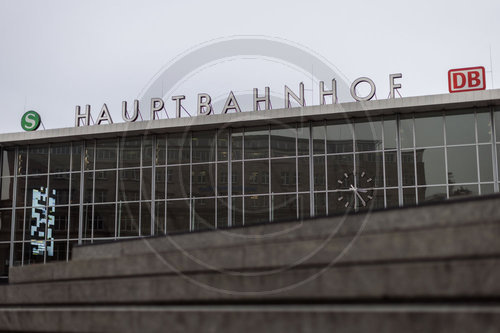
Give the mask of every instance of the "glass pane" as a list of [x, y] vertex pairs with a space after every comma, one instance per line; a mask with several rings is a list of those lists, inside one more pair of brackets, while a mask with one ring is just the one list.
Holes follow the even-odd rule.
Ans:
[[391, 187], [398, 186], [398, 177], [397, 156], [397, 152], [393, 151], [389, 151], [391, 152], [385, 152], [385, 169], [386, 185], [387, 187]]
[[476, 184], [472, 185], [450, 185], [449, 188], [449, 195], [450, 197], [465, 196], [478, 195], [478, 186], [479, 185]]
[[63, 144], [51, 145], [50, 152], [50, 173], [59, 172], [69, 172], [70, 168], [71, 146], [68, 142], [68, 144]]
[[233, 130], [232, 135], [232, 154], [232, 160], [241, 160], [242, 158], [242, 154], [243, 136], [243, 132], [240, 130]]
[[272, 211], [271, 210], [272, 221], [276, 221], [295, 220], [297, 219], [297, 198], [295, 194], [290, 195], [274, 195], [271, 197]]
[[[415, 173], [414, 156], [414, 152], [415, 151], [412, 150], [408, 151], [402, 151], [401, 153], [402, 167], [402, 176], [403, 186], [410, 186], [415, 185]], [[424, 171], [422, 170], [424, 169], [420, 168], [419, 167], [419, 171]], [[422, 175], [424, 174], [421, 172], [421, 176]]]
[[418, 197], [419, 203], [431, 201], [439, 201], [444, 200], [447, 198], [446, 187], [444, 186], [433, 186], [431, 187], [419, 187], [418, 190]]
[[94, 142], [92, 141], [87, 141], [85, 142], [84, 159], [84, 170], [93, 170], [94, 168]]
[[86, 203], [91, 203], [93, 199], [93, 173], [91, 172], [87, 172], [85, 173], [84, 174], [84, 190], [83, 194], [84, 194], [83, 202]]
[[153, 137], [148, 135], [143, 138], [142, 146], [142, 166], [150, 166], [152, 165], [153, 151]]
[[480, 187], [482, 196], [483, 195], [493, 194], [494, 192], [494, 185], [492, 184], [481, 184]]
[[192, 145], [193, 153], [192, 160], [194, 163], [199, 162], [210, 162], [215, 161], [215, 131], [208, 131], [204, 132], [192, 132]]
[[[15, 223], [15, 227], [14, 241], [23, 241], [24, 235], [24, 230], [25, 220], [24, 222], [25, 214], [25, 209], [16, 209]], [[1, 239], [6, 235], [2, 235], [3, 231], [2, 231], [1, 218], [0, 220], [0, 239]], [[31, 208], [27, 210], [31, 212]], [[27, 218], [30, 219], [29, 215]]]
[[231, 175], [232, 181], [232, 193], [233, 195], [237, 195], [242, 194], [243, 190], [243, 186], [242, 167], [242, 163], [240, 162], [235, 162], [237, 163], [232, 163], [232, 177]]
[[83, 144], [74, 142], [72, 145], [72, 171], [80, 171], [81, 169], [81, 161], [82, 149], [82, 145]]
[[327, 153], [353, 152], [353, 133], [351, 124], [333, 124], [329, 123], [326, 128], [327, 141], [326, 143], [327, 149]]
[[95, 187], [94, 202], [98, 203], [101, 202], [116, 202], [116, 171], [112, 170], [113, 171], [95, 171]]
[[156, 200], [165, 199], [165, 190], [166, 182], [165, 184], [166, 178], [166, 171], [165, 167], [157, 167], [155, 170], [156, 175], [155, 176], [155, 198]]
[[416, 165], [417, 171], [418, 185], [435, 184], [446, 184], [446, 169], [444, 152], [444, 148], [433, 148], [429, 149], [420, 149], [416, 151], [417, 161]]
[[105, 205], [94, 205], [94, 232], [93, 234], [94, 238], [115, 237], [115, 204], [107, 204]]
[[494, 113], [495, 128], [496, 140], [498, 142], [500, 142], [500, 109], [499, 111], [498, 109], [498, 107]]
[[229, 144], [228, 137], [228, 133], [226, 130], [222, 130], [217, 133], [217, 160], [220, 161], [227, 161], [228, 157], [228, 150]]
[[71, 190], [70, 188], [71, 194], [71, 204], [78, 204], [80, 200], [80, 191], [81, 187], [80, 180], [80, 174], [74, 173], [72, 174], [71, 175]]
[[151, 234], [151, 213], [152, 215], [151, 208], [151, 203], [150, 201], [148, 202], [142, 202], [141, 205], [141, 236], [150, 236]]
[[83, 239], [90, 239], [92, 234], [92, 206], [90, 205], [83, 205], [83, 209], [82, 226], [82, 235]]
[[355, 200], [354, 193], [351, 191], [339, 191], [333, 192], [328, 193], [328, 215], [337, 214], [344, 214], [350, 212], [354, 210]]
[[492, 145], [479, 145], [478, 148], [479, 157], [480, 177], [481, 182], [489, 181], [493, 181], [493, 175], [492, 152]]
[[269, 191], [269, 163], [268, 159], [263, 161], [245, 162], [244, 168], [245, 170], [245, 194], [268, 193]]
[[[13, 189], [14, 177], [5, 177], [0, 179], [1, 183], [0, 200], [0, 207], [12, 207], [13, 203]], [[24, 202], [25, 182], [25, 177], [18, 178], [17, 202], [18, 206], [24, 206]]]
[[[285, 158], [283, 159], [279, 159], [271, 160], [271, 192], [274, 193], [292, 192], [296, 192], [296, 158]], [[245, 165], [245, 173], [246, 171], [246, 163]]]
[[26, 173], [27, 153], [27, 148], [25, 147], [20, 147], [18, 148], [17, 163], [17, 171], [18, 175], [25, 175]]
[[262, 223], [269, 222], [269, 196], [266, 195], [262, 196], [250, 196], [244, 198], [245, 202], [245, 225], [249, 225], [257, 223]]
[[341, 183], [345, 176], [345, 174], [351, 175], [354, 171], [354, 164], [353, 155], [349, 154], [345, 155], [338, 155], [328, 156], [328, 189], [331, 190], [342, 188], [342, 183]]
[[16, 157], [14, 148], [4, 148], [2, 154], [2, 177], [10, 176], [14, 176], [15, 157]]
[[12, 211], [10, 210], [0, 210], [0, 241], [10, 241], [11, 239], [11, 231], [12, 215]]
[[473, 112], [468, 114], [450, 115], [445, 115], [447, 145], [474, 143], [475, 141], [474, 116]]
[[399, 133], [400, 137], [400, 145], [402, 149], [407, 148], [412, 148], [414, 147], [413, 142], [413, 119], [412, 119], [407, 116], [403, 117], [401, 117], [400, 122], [400, 129]]
[[[32, 204], [32, 200], [34, 195], [39, 192], [46, 193], [47, 183], [47, 176], [29, 176], [28, 178], [27, 195], [27, 206], [31, 206]], [[38, 192], [33, 192], [36, 190]]]
[[296, 129], [290, 127], [288, 128], [275, 128], [271, 129], [271, 156], [274, 157], [296, 156]]
[[48, 169], [47, 170], [48, 164], [48, 145], [40, 146], [29, 146], [28, 174], [36, 174], [47, 173]]
[[72, 239], [76, 239], [78, 238], [79, 224], [79, 207], [77, 206], [71, 206], [70, 209], [69, 231], [69, 238]]
[[383, 170], [383, 153], [362, 153], [356, 155], [356, 186], [362, 188], [384, 187]]
[[194, 230], [198, 230], [215, 229], [215, 199], [198, 199], [193, 201], [193, 210]]
[[136, 201], [140, 199], [140, 169], [129, 169], [125, 170], [119, 170], [118, 181], [118, 201]]
[[477, 128], [478, 142], [491, 142], [492, 126], [490, 113], [488, 112], [481, 112], [476, 114], [477, 124]]
[[232, 226], [239, 226], [243, 225], [243, 198], [239, 197], [237, 198], [232, 198], [231, 200], [232, 204], [231, 211], [231, 220]]
[[55, 191], [55, 205], [67, 204], [69, 201], [69, 182], [70, 174], [68, 173], [66, 174], [58, 174], [49, 176], [49, 182], [50, 192], [54, 194], [53, 191]]
[[67, 255], [67, 241], [54, 241], [56, 242], [52, 242], [52, 250], [50, 250], [51, 245], [50, 247], [49, 243], [47, 244], [48, 248], [46, 261], [48, 262], [53, 261], [66, 261]]
[[434, 115], [436, 116], [422, 117], [415, 117], [415, 132], [416, 146], [419, 147], [440, 146], [444, 145], [443, 124], [443, 119], [442, 115]]
[[398, 189], [387, 189], [386, 192], [386, 206], [387, 208], [394, 207], [398, 207], [399, 205]]
[[192, 197], [200, 197], [215, 196], [215, 173], [216, 163], [206, 163], [208, 164], [196, 165], [192, 165]]
[[46, 246], [45, 241], [41, 240], [33, 240], [30, 242], [26, 242], [24, 245], [24, 253], [23, 264], [25, 265], [37, 263], [42, 263], [44, 262], [45, 246]]
[[308, 194], [300, 194], [298, 195], [299, 213], [299, 218], [302, 219], [307, 219], [311, 217], [310, 214], [310, 195]]
[[[406, 207], [408, 205], [412, 205], [416, 204], [416, 195], [415, 188], [404, 188], [403, 191], [403, 203]], [[420, 198], [419, 201], [420, 203]]]
[[318, 156], [313, 158], [314, 178], [314, 190], [316, 191], [321, 190], [325, 190], [326, 186], [325, 182], [326, 182], [325, 158], [326, 157], [320, 156]]
[[316, 154], [325, 154], [325, 138], [326, 134], [325, 127], [324, 123], [314, 123], [312, 129], [313, 149], [313, 153]]
[[167, 201], [167, 234], [179, 232], [186, 232], [190, 230], [190, 216], [189, 212], [190, 206], [190, 200], [176, 200], [174, 201]]
[[228, 199], [226, 198], [218, 198], [217, 201], [217, 228], [227, 227], [228, 225]]
[[[53, 211], [54, 220], [54, 224], [52, 227], [52, 232], [53, 238], [59, 240], [68, 238], [68, 209], [67, 205], [62, 207], [52, 207]], [[48, 233], [48, 240], [50, 236]]]
[[155, 165], [165, 165], [166, 163], [166, 136], [164, 135], [160, 135], [156, 137], [155, 156]]
[[155, 203], [155, 208], [154, 229], [154, 235], [164, 235], [165, 233], [165, 219], [166, 215], [165, 214], [166, 204], [164, 201], [160, 201]]
[[325, 216], [326, 214], [326, 193], [315, 193], [314, 196], [314, 216]]
[[228, 193], [228, 167], [227, 162], [222, 162], [224, 163], [218, 163], [217, 166], [217, 195], [227, 195]]
[[391, 118], [386, 118], [384, 117], [383, 125], [384, 137], [384, 148], [387, 149], [396, 149], [397, 147], [397, 133], [396, 120]]
[[245, 159], [265, 158], [269, 156], [268, 148], [269, 144], [269, 132], [267, 128], [260, 127], [262, 128], [253, 128], [245, 131], [244, 138], [244, 149]]
[[[379, 209], [383, 209], [385, 205], [384, 200], [384, 190], [380, 189], [381, 190], [374, 190], [367, 193], [359, 193], [361, 197], [356, 196], [356, 206], [358, 211], [365, 211]], [[361, 200], [366, 201], [364, 206]]]
[[306, 125], [300, 126], [300, 124], [297, 130], [298, 142], [298, 154], [299, 156], [304, 155], [309, 155], [309, 144], [310, 130], [308, 125]]
[[190, 197], [190, 168], [188, 164], [184, 166], [179, 166], [167, 167], [167, 198], [175, 198]]
[[117, 205], [117, 226], [118, 228], [117, 233], [117, 237], [135, 236], [139, 236], [139, 203], [126, 203], [118, 202]]
[[303, 158], [298, 158], [298, 191], [308, 191], [310, 190], [309, 181], [310, 176], [309, 169], [309, 158], [305, 157]]
[[141, 196], [141, 200], [151, 200], [152, 190], [152, 168], [143, 168], [142, 171], [142, 179]]
[[140, 166], [141, 150], [141, 137], [127, 137], [120, 140], [119, 165], [120, 168], [125, 167], [136, 167]]
[[448, 165], [448, 180], [449, 184], [460, 183], [477, 182], [478, 177], [477, 172], [477, 165], [476, 150], [475, 146], [468, 146], [466, 147], [449, 147], [447, 151]]
[[0, 276], [5, 277], [3, 276], [8, 276], [9, 265], [10, 251], [10, 244], [0, 244]]
[[356, 151], [373, 151], [382, 149], [382, 129], [380, 121], [372, 121], [368, 122], [354, 123], [356, 146]]
[[97, 140], [96, 145], [96, 158], [95, 169], [112, 169], [116, 168], [117, 148], [117, 142], [116, 138], [111, 140]]
[[[14, 246], [14, 256], [13, 265], [16, 266], [21, 266], [22, 264], [23, 256], [22, 258], [23, 243], [21, 242], [19, 243], [15, 243]], [[1, 248], [0, 246], [0, 259], [3, 263], [4, 258], [2, 257]], [[0, 267], [0, 276], [2, 276], [2, 270]], [[7, 259], [8, 261], [8, 256]]]

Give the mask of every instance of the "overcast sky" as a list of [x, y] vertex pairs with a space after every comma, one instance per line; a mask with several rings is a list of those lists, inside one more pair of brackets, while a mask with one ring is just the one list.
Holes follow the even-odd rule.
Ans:
[[[214, 39], [237, 35], [261, 35], [286, 39], [312, 49], [333, 64], [351, 81], [361, 76], [368, 76], [376, 82], [378, 98], [386, 98], [388, 91], [388, 74], [403, 73], [401, 95], [408, 96], [447, 93], [447, 69], [483, 65], [491, 73], [487, 72], [487, 89], [500, 88], [500, 0], [344, 1], [198, 1], [88, 1], [0, 0], [0, 87], [1, 133], [21, 131], [20, 118], [24, 111], [33, 109], [40, 113], [46, 128], [72, 127], [75, 105], [91, 104], [96, 114], [104, 102], [108, 104], [115, 122], [121, 122], [121, 101], [136, 99], [157, 72], [177, 55], [200, 44]], [[226, 76], [235, 71], [215, 67], [203, 73], [195, 89], [210, 93], [211, 85], [228, 91], [247, 83], [246, 76], [260, 79], [247, 82], [262, 88], [271, 81], [271, 90], [283, 91], [278, 82], [294, 85], [281, 67], [254, 66], [250, 71], [242, 59], [236, 76]]]

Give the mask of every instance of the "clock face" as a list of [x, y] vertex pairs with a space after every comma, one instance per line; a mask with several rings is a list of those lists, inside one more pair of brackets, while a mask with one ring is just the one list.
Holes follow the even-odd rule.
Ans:
[[373, 199], [373, 194], [374, 180], [364, 170], [357, 174], [353, 171], [343, 173], [342, 177], [337, 180], [338, 188], [340, 190], [338, 198], [339, 204], [343, 205], [346, 208], [362, 208], [367, 206], [369, 201]]

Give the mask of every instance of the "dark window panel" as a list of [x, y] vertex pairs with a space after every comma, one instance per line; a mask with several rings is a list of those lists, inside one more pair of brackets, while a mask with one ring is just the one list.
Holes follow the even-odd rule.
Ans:
[[310, 218], [310, 195], [308, 194], [299, 194], [298, 196], [299, 214], [299, 218], [302, 219], [306, 219]]
[[387, 208], [396, 207], [400, 206], [399, 205], [399, 202], [398, 189], [387, 189], [386, 192], [386, 196]]
[[475, 136], [474, 113], [467, 113], [469, 114], [445, 115], [446, 133], [446, 141], [447, 145], [448, 145], [475, 143]]
[[326, 193], [315, 193], [314, 196], [314, 215], [317, 216], [325, 216], [326, 214]]
[[120, 140], [119, 150], [120, 148], [119, 157], [119, 167], [122, 168], [135, 167], [139, 167], [141, 162], [141, 137], [125, 137]]
[[173, 166], [167, 167], [167, 198], [186, 198], [190, 196], [190, 168], [188, 164], [183, 166]]
[[118, 201], [138, 201], [140, 198], [140, 169], [128, 169], [119, 171], [118, 182]]
[[[13, 197], [13, 193], [14, 177], [2, 177], [0, 180], [1, 184], [0, 201], [0, 208], [12, 207], [14, 198]], [[18, 206], [24, 206], [24, 199], [25, 181], [26, 183], [25, 177], [19, 177], [18, 180], [17, 192], [18, 190], [17, 198], [17, 202]]]
[[443, 120], [443, 116], [440, 114], [430, 116], [422, 117], [415, 117], [415, 131], [416, 147], [440, 146], [444, 145]]
[[447, 149], [448, 169], [448, 180], [449, 184], [460, 183], [477, 182], [478, 178], [477, 169], [476, 146], [467, 146], [465, 147], [450, 147]]
[[194, 230], [198, 230], [215, 229], [215, 213], [216, 215], [215, 206], [215, 199], [197, 199], [192, 201], [193, 208], [192, 206], [194, 225]]
[[332, 153], [353, 152], [353, 128], [352, 124], [348, 123], [329, 123], [326, 128], [327, 141], [326, 144], [327, 149], [327, 153]]
[[480, 181], [483, 182], [489, 181], [493, 181], [493, 172], [492, 149], [492, 144], [486, 145], [479, 145], [478, 148], [479, 157], [480, 177]]
[[244, 198], [245, 202], [244, 214], [245, 216], [245, 225], [249, 225], [257, 223], [262, 223], [269, 222], [269, 196], [265, 195], [259, 196], [249, 196]]
[[167, 203], [167, 234], [170, 234], [180, 232], [185, 232], [189, 231], [190, 227], [190, 200], [168, 200]]
[[31, 207], [33, 196], [34, 190], [41, 191], [45, 192], [47, 189], [47, 176], [45, 175], [41, 175], [39, 176], [28, 176], [27, 179], [27, 192], [26, 197], [27, 197], [26, 201], [27, 201], [26, 205]]
[[217, 201], [217, 228], [227, 227], [228, 225], [228, 198], [224, 197], [226, 198], [218, 198]]
[[313, 158], [313, 163], [314, 173], [313, 177], [314, 181], [314, 190], [318, 191], [319, 190], [325, 190], [326, 186], [326, 178], [325, 161], [325, 157], [323, 156], [318, 156]]
[[10, 241], [11, 239], [11, 227], [12, 211], [10, 210], [0, 210], [0, 241]]
[[229, 177], [228, 172], [228, 165], [227, 161], [222, 163], [218, 163], [217, 166], [217, 195], [221, 196], [222, 195], [228, 195], [228, 181]]
[[356, 155], [356, 177], [357, 187], [363, 188], [382, 187], [384, 186], [383, 173], [383, 153], [361, 153]]
[[36, 145], [32, 146], [29, 146], [28, 165], [28, 174], [42, 174], [48, 172], [48, 151], [49, 153], [48, 145]]
[[190, 150], [191, 134], [187, 132], [183, 134], [169, 134], [167, 138], [167, 164], [182, 164], [190, 162]]
[[192, 132], [192, 163], [206, 162], [210, 162], [215, 161], [215, 131], [205, 131], [201, 132]]
[[295, 194], [288, 195], [273, 195], [271, 200], [272, 205], [271, 209], [272, 209], [271, 215], [272, 217], [272, 221], [276, 221], [295, 220], [297, 219], [297, 198]]
[[80, 191], [81, 187], [80, 174], [78, 173], [72, 173], [71, 176], [71, 188], [70, 190], [71, 194], [70, 203], [73, 204], [78, 204], [80, 199]]
[[70, 172], [71, 145], [69, 142], [64, 144], [57, 144], [51, 145], [50, 150], [50, 173], [65, 172]]
[[82, 238], [85, 239], [90, 239], [92, 235], [92, 206], [90, 205], [83, 205], [82, 210], [83, 215], [82, 222]]
[[313, 149], [313, 153], [316, 154], [325, 154], [325, 138], [326, 134], [325, 127], [324, 123], [314, 123], [312, 129]]
[[413, 136], [413, 119], [407, 116], [403, 116], [405, 117], [401, 117], [400, 122], [399, 130], [400, 147], [403, 149], [408, 148], [412, 148], [414, 147]]
[[231, 184], [232, 182], [232, 194], [234, 195], [238, 195], [242, 194], [243, 190], [243, 182], [242, 167], [242, 163], [240, 162], [233, 162], [232, 165]]
[[[296, 192], [296, 158], [284, 158], [282, 159], [275, 159], [271, 160], [271, 192], [273, 193]], [[247, 173], [246, 164], [245, 165], [245, 173]], [[267, 190], [264, 192], [268, 192], [268, 188]], [[262, 189], [265, 190], [264, 186]]]
[[165, 235], [165, 221], [166, 216], [165, 213], [166, 205], [165, 201], [159, 201], [155, 203], [155, 208], [154, 229], [154, 235]]
[[81, 169], [81, 158], [83, 146], [82, 143], [77, 142], [73, 142], [75, 143], [72, 143], [72, 165], [71, 170], [74, 171], [80, 171]]
[[345, 174], [350, 175], [354, 174], [354, 162], [353, 158], [354, 156], [350, 154], [344, 155], [332, 155], [327, 157], [328, 169], [328, 190], [334, 190], [343, 188], [343, 184], [339, 182], [345, 178]]
[[355, 197], [353, 191], [337, 191], [328, 193], [328, 215], [337, 214], [345, 214], [354, 211], [355, 207]]
[[77, 239], [78, 237], [79, 223], [79, 206], [71, 206], [70, 209], [69, 231], [69, 238], [72, 239]]
[[309, 145], [310, 129], [308, 125], [299, 126], [301, 125], [299, 125], [297, 129], [297, 135], [298, 139], [297, 140], [297, 144], [298, 156], [307, 155], [309, 155]]
[[478, 186], [479, 185], [476, 184], [472, 185], [449, 185], [449, 195], [451, 199], [451, 197], [464, 196], [471, 196], [478, 195]]
[[8, 274], [9, 267], [10, 253], [10, 244], [0, 244], [0, 276], [7, 276]]
[[216, 163], [206, 163], [208, 164], [196, 165], [192, 165], [192, 197], [200, 197], [215, 196], [215, 173]]
[[[415, 154], [413, 150], [406, 151], [401, 151], [402, 176], [402, 180], [403, 186], [411, 186], [415, 185], [415, 160], [414, 156]], [[418, 175], [419, 181], [425, 184], [425, 169], [423, 163], [419, 160], [417, 171]], [[419, 158], [423, 152], [422, 150], [419, 150], [418, 154]]]
[[397, 147], [397, 128], [396, 119], [392, 117], [384, 117], [383, 125], [384, 137], [384, 149], [396, 149]]
[[382, 126], [381, 122], [372, 119], [370, 122], [357, 122], [354, 124], [354, 128], [356, 144], [356, 151], [373, 151], [382, 149]]
[[286, 127], [284, 128], [272, 128], [271, 131], [270, 143], [271, 145], [271, 157], [277, 157], [296, 156], [296, 139], [297, 133], [295, 127]]
[[91, 203], [93, 199], [93, 177], [94, 177], [92, 172], [85, 172], [84, 175], [84, 189], [83, 196], [84, 194], [83, 202], [86, 203]]
[[485, 111], [487, 112], [478, 112], [476, 116], [477, 122], [477, 130], [478, 142], [484, 143], [489, 142], [491, 142], [492, 130], [492, 125], [491, 116], [489, 111]]
[[165, 194], [166, 174], [166, 168], [164, 167], [156, 167], [155, 172], [155, 198], [156, 200], [160, 200], [165, 199]]
[[309, 158], [305, 157], [303, 158], [298, 158], [298, 191], [302, 192], [303, 191], [309, 191], [310, 187], [310, 177], [309, 162]]
[[118, 141], [115, 139], [107, 140], [103, 140], [101, 139], [96, 141], [96, 161], [95, 166], [96, 170], [103, 169], [115, 169], [117, 164], [117, 147]]
[[260, 161], [246, 161], [244, 166], [245, 178], [244, 182], [245, 188], [245, 194], [269, 193], [269, 160], [262, 160]]
[[446, 199], [447, 197], [446, 187], [444, 186], [430, 186], [428, 187], [419, 187], [418, 190], [418, 202], [420, 203], [432, 201], [440, 201]]
[[66, 261], [67, 259], [67, 250], [68, 244], [67, 240], [63, 240], [65, 241], [54, 241], [53, 243], [53, 247], [52, 256], [51, 254], [50, 256], [48, 252], [47, 254], [46, 262], [57, 261]]
[[152, 165], [153, 153], [153, 137], [148, 135], [143, 138], [142, 146], [142, 166], [150, 166]]
[[[408, 205], [412, 205], [416, 204], [416, 189], [414, 188], [404, 188], [403, 191], [403, 203], [406, 207]], [[421, 202], [420, 199], [420, 190], [419, 193], [419, 202]], [[425, 199], [425, 192], [423, 198]], [[445, 197], [446, 199], [446, 194]]]
[[395, 151], [387, 151], [389, 152], [385, 152], [385, 168], [386, 186], [389, 187], [393, 187], [398, 186], [398, 175], [397, 156], [397, 152]]
[[231, 156], [232, 160], [241, 160], [242, 158], [243, 137], [243, 133], [242, 130], [233, 130], [231, 137], [232, 143], [231, 141], [232, 147]]
[[95, 156], [94, 151], [94, 141], [86, 141], [83, 156], [84, 162], [83, 160], [84, 170], [86, 171], [90, 170], [94, 170], [94, 160]]
[[52, 207], [52, 213], [54, 216], [54, 224], [52, 228], [52, 234], [54, 239], [59, 240], [68, 238], [68, 206], [60, 206], [58, 207]]
[[63, 205], [69, 203], [69, 180], [70, 176], [69, 172], [64, 174], [57, 174], [49, 176], [49, 189], [52, 194], [55, 190], [55, 205]]
[[[15, 230], [14, 241], [23, 241], [24, 239], [24, 227], [25, 223], [24, 219], [25, 219], [26, 212], [31, 212], [31, 209], [27, 209], [25, 213], [25, 209], [16, 209], [15, 224]], [[0, 228], [0, 233], [2, 232], [1, 229], [1, 225]]]
[[245, 159], [265, 158], [269, 156], [269, 130], [264, 127], [259, 128], [253, 128], [245, 131], [244, 136], [244, 149]]
[[93, 238], [102, 238], [115, 237], [115, 204], [100, 204], [98, 205], [94, 205], [93, 232]]
[[155, 164], [158, 165], [165, 165], [166, 163], [166, 136], [164, 135], [159, 135], [161, 136], [157, 136], [156, 140], [155, 151]]
[[2, 177], [14, 176], [15, 171], [14, 169], [17, 164], [16, 163], [16, 159], [15, 148], [4, 148], [2, 152]]
[[98, 203], [105, 202], [116, 202], [116, 170], [110, 171], [95, 171], [95, 187], [94, 202]]
[[141, 236], [150, 236], [151, 234], [151, 222], [152, 206], [150, 201], [146, 202], [142, 202], [141, 205]]
[[141, 200], [151, 200], [152, 186], [152, 168], [143, 168], [142, 171], [142, 179], [141, 196]]
[[117, 237], [139, 236], [139, 203], [128, 203], [118, 202], [117, 205]]
[[242, 197], [238, 197], [234, 198], [234, 197], [230, 200], [232, 201], [231, 212], [231, 220], [232, 226], [239, 226], [243, 225], [243, 199]]

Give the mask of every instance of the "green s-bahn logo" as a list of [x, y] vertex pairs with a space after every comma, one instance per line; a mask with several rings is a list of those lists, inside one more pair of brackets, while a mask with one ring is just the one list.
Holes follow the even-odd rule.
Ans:
[[21, 127], [26, 131], [32, 131], [37, 130], [41, 122], [41, 118], [39, 114], [36, 112], [32, 110], [25, 112], [21, 119]]

